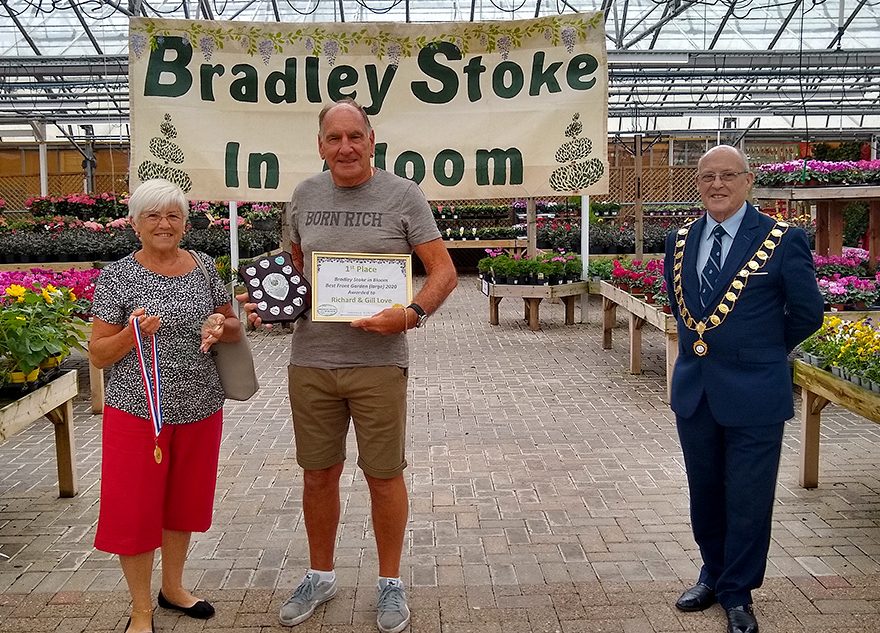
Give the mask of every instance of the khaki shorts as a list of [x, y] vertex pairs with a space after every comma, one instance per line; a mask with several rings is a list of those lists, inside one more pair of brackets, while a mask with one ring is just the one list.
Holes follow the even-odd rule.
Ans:
[[307, 470], [322, 470], [344, 461], [349, 422], [353, 420], [358, 448], [358, 465], [367, 475], [382, 479], [389, 479], [400, 475], [407, 466], [405, 458], [407, 395], [407, 369], [395, 366], [326, 369], [292, 366], [288, 367], [290, 398], [298, 465]]

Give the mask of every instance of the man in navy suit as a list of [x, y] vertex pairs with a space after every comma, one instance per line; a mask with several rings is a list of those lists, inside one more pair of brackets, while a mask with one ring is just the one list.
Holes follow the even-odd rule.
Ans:
[[686, 466], [690, 497], [692, 528], [704, 562], [696, 585], [684, 592], [675, 605], [682, 611], [701, 611], [718, 602], [727, 611], [728, 633], [758, 633], [758, 624], [753, 612], [751, 590], [762, 585], [770, 542], [772, 510], [785, 421], [794, 416], [791, 376], [787, 358], [790, 351], [822, 325], [824, 303], [818, 289], [806, 232], [758, 212], [746, 199], [754, 179], [744, 155], [734, 147], [722, 145], [711, 149], [698, 161], [697, 186], [707, 214], [666, 238], [665, 275], [671, 306], [678, 324], [679, 352], [672, 379], [671, 400]]

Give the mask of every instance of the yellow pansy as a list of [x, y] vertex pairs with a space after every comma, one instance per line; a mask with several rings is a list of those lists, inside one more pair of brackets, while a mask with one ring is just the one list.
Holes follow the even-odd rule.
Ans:
[[21, 301], [26, 291], [25, 287], [15, 284], [13, 284], [6, 288], [5, 293], [8, 296], [12, 297], [17, 298]]
[[51, 296], [46, 288], [44, 288], [41, 293], [44, 299], [47, 304], [52, 304], [54, 301], [53, 297]]

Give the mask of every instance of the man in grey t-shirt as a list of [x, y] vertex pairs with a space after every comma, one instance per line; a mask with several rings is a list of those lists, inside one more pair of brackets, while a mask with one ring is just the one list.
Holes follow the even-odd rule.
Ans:
[[[422, 325], [457, 285], [456, 273], [424, 195], [414, 183], [371, 166], [376, 138], [364, 110], [350, 98], [326, 106], [319, 115], [318, 150], [330, 169], [298, 185], [288, 206], [292, 258], [309, 279], [312, 251], [395, 254], [416, 253], [428, 273], [426, 281], [409, 306], [386, 309], [372, 316], [347, 323], [300, 321], [295, 329], [289, 371], [289, 387], [298, 464], [304, 469], [303, 510], [309, 544], [310, 569], [280, 612], [280, 623], [291, 627], [308, 619], [318, 605], [335, 596], [337, 588], [334, 566], [334, 549], [340, 513], [339, 480], [342, 473], [349, 420], [354, 423], [358, 447], [358, 466], [362, 469], [369, 486], [379, 566], [377, 626], [382, 633], [397, 633], [408, 626], [410, 614], [400, 576], [400, 563], [408, 512], [408, 497], [404, 479], [408, 351], [405, 330]], [[245, 305], [252, 323], [260, 325], [251, 304]]]

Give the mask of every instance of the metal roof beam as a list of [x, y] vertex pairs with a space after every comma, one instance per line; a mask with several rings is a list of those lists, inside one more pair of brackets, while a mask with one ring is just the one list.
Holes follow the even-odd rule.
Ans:
[[[840, 25], [837, 33], [834, 39], [828, 44], [827, 48], [830, 49], [837, 45], [838, 50], [841, 48], [843, 35], [854, 19], [867, 2], [867, 0], [860, 0], [856, 7], [847, 19], [844, 24]], [[841, 13], [843, 10], [843, 1], [841, 0]]]

